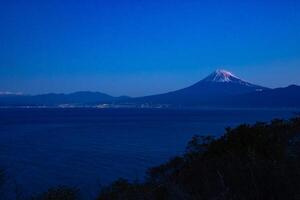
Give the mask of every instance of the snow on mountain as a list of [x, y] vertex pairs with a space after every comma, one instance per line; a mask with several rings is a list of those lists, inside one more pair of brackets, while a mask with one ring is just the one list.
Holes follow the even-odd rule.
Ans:
[[217, 70], [204, 79], [203, 81], [218, 82], [230, 82], [238, 80], [242, 80], [236, 76], [232, 73], [228, 71], [221, 69], [219, 69]]
[[223, 69], [218, 69], [201, 81], [202, 82], [207, 82], [224, 83], [234, 83], [246, 86], [252, 87], [256, 87], [257, 86], [243, 80], [235, 75], [231, 72]]

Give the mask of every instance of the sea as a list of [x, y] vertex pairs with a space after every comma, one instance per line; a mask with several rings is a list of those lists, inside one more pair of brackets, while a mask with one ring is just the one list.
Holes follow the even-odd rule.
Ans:
[[0, 190], [0, 195], [5, 199], [15, 199], [16, 196], [26, 198], [41, 193], [51, 187], [63, 185], [79, 188], [84, 199], [93, 199], [102, 188], [118, 178], [123, 178], [133, 181], [143, 181], [146, 175], [147, 169], [163, 163], [175, 156], [183, 154], [187, 143], [194, 135], [210, 135], [218, 137], [222, 135], [226, 127], [234, 127], [242, 123], [252, 124], [258, 121], [267, 122], [275, 118], [282, 118], [287, 119], [293, 117], [297, 111], [292, 109], [167, 109], [106, 109], [84, 108], [1, 108], [0, 113], [0, 168], [5, 169], [5, 181]]

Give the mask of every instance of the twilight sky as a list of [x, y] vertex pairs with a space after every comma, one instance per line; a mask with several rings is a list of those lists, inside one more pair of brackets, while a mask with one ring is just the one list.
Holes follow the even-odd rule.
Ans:
[[127, 95], [136, 96], [159, 93], [184, 87], [200, 80], [217, 68], [226, 68], [238, 76], [248, 81], [270, 87], [286, 86], [293, 83], [300, 84], [300, 0], [267, 1], [263, 0], [235, 1], [167, 0], [72, 0], [10, 0], [0, 2], [0, 91], [21, 92], [25, 93], [70, 92], [82, 90], [100, 91], [114, 95]]

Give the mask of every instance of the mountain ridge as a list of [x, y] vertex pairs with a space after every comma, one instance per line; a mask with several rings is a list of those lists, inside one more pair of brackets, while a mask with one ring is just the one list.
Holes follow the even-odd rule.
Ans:
[[287, 87], [271, 89], [266, 87], [247, 82], [230, 72], [223, 69], [219, 69], [210, 74], [206, 77], [192, 85], [181, 89], [161, 94], [138, 97], [133, 98], [126, 96], [115, 97], [104, 93], [99, 92], [81, 91], [68, 94], [62, 94], [52, 93], [36, 95], [17, 95], [10, 93], [0, 93], [0, 106], [58, 106], [64, 104], [69, 104], [75, 106], [96, 106], [102, 104], [111, 105], [107, 107], [113, 107], [116, 105], [127, 105], [130, 107], [144, 107], [144, 105], [151, 105], [147, 107], [162, 107], [159, 105], [167, 105], [167, 107], [203, 107], [207, 106], [212, 107], [293, 107], [300, 107], [300, 86], [295, 85], [291, 85]]

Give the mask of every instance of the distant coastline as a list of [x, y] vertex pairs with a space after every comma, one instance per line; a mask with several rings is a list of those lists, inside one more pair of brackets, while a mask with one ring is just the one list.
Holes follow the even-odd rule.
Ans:
[[153, 109], [180, 110], [281, 110], [292, 111], [298, 113], [298, 110], [300, 113], [300, 106], [298, 107], [222, 107], [214, 106], [216, 107], [204, 106], [195, 106], [191, 107], [185, 106], [154, 106], [141, 106], [137, 105], [133, 106], [111, 105], [103, 106], [99, 105], [91, 106], [78, 105], [63, 106], [57, 105], [59, 106], [0, 106], [0, 109], [96, 109], [100, 110], [113, 109], [134, 109], [138, 110], [149, 109]]

